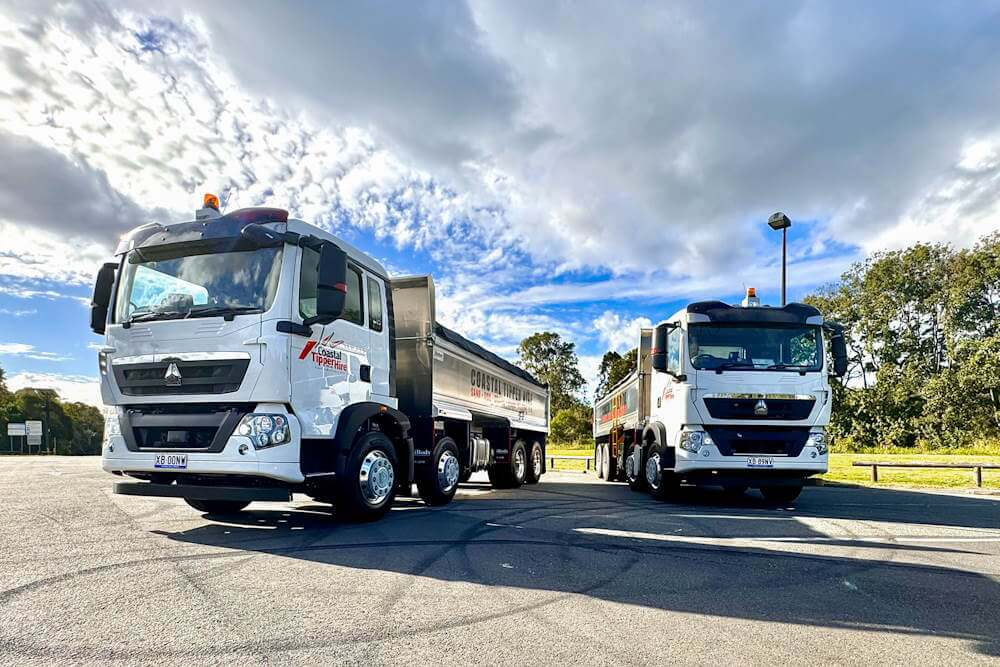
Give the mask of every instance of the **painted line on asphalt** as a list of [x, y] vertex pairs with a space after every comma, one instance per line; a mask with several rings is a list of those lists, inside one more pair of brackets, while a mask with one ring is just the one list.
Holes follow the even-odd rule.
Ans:
[[751, 537], [747, 536], [733, 537], [721, 537], [673, 535], [635, 531], [595, 528], [575, 528], [574, 532], [592, 535], [641, 539], [666, 542], [736, 544], [758, 542], [775, 542], [788, 543], [811, 542], [821, 543], [842, 542], [862, 542], [884, 544], [890, 544], [900, 542], [934, 542], [967, 543], [1000, 542], [1000, 536], [966, 537], [931, 537], [911, 536], [899, 537], [811, 536]]

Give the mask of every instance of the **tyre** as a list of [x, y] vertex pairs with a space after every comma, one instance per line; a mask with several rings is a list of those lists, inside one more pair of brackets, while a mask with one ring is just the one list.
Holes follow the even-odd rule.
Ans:
[[609, 443], [603, 446], [603, 463], [604, 477], [606, 480], [611, 482], [618, 481], [619, 475], [617, 458], [611, 456], [610, 447]]
[[661, 447], [655, 444], [647, 455], [643, 469], [646, 488], [653, 497], [659, 500], [666, 500], [674, 497], [679, 486], [679, 479], [672, 473], [663, 471], [661, 467]]
[[605, 479], [604, 468], [604, 450], [605, 446], [602, 444], [596, 444], [594, 456], [595, 464], [595, 471], [598, 479]]
[[420, 497], [429, 505], [437, 506], [449, 503], [456, 493], [460, 479], [461, 465], [458, 458], [459, 454], [457, 446], [453, 439], [449, 437], [440, 439], [434, 448], [430, 465], [417, 477], [417, 486]]
[[347, 462], [344, 478], [338, 481], [336, 510], [338, 514], [350, 520], [361, 521], [369, 521], [381, 517], [390, 509], [396, 496], [398, 472], [398, 466], [394, 449], [388, 438], [380, 432], [369, 432], [359, 436]]
[[234, 514], [246, 508], [251, 503], [247, 501], [202, 500], [185, 498], [185, 502], [193, 508], [201, 512], [209, 514]]
[[800, 494], [803, 488], [800, 484], [796, 486], [779, 486], [763, 487], [760, 489], [766, 501], [773, 504], [785, 504], [793, 502]]
[[641, 491], [645, 490], [645, 476], [644, 472], [641, 447], [633, 446], [629, 451], [625, 459], [625, 478], [630, 488], [634, 491]]
[[540, 481], [543, 471], [544, 464], [542, 447], [539, 442], [534, 442], [531, 446], [528, 457], [525, 478], [525, 483], [530, 484], [536, 484]]
[[494, 488], [519, 488], [524, 482], [527, 466], [527, 455], [523, 441], [516, 441], [511, 450], [511, 462], [495, 464], [488, 471], [490, 482]]

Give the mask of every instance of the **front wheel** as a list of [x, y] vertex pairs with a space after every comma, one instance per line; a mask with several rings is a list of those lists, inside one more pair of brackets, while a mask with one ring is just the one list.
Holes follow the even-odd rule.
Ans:
[[338, 480], [337, 512], [352, 520], [369, 521], [382, 517], [392, 506], [397, 490], [397, 463], [394, 448], [388, 438], [382, 432], [368, 432], [359, 437], [345, 467], [345, 475], [343, 479]]
[[534, 442], [531, 447], [528, 457], [525, 480], [526, 484], [536, 484], [540, 481], [543, 471], [543, 453], [540, 443]]
[[453, 439], [448, 436], [438, 441], [431, 460], [432, 462], [417, 479], [417, 487], [421, 498], [429, 505], [443, 505], [449, 503], [456, 493], [461, 474], [461, 467], [458, 457], [458, 449]]
[[193, 508], [201, 512], [209, 514], [234, 514], [246, 508], [251, 503], [247, 501], [202, 500], [185, 498], [185, 502]]
[[800, 494], [803, 488], [800, 484], [795, 486], [780, 486], [762, 487], [760, 490], [766, 500], [773, 504], [785, 504], [793, 502]]
[[647, 457], [644, 469], [646, 486], [652, 496], [659, 500], [666, 500], [674, 496], [679, 486], [679, 479], [671, 472], [662, 470], [660, 450], [659, 446], [654, 446]]

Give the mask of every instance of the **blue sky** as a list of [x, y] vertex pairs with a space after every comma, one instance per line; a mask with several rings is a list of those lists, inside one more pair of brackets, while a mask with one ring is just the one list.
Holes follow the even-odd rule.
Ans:
[[179, 0], [137, 0], [111, 5], [91, 0], [51, 5], [0, 1], [0, 290], [0, 360], [13, 386], [53, 386], [70, 398], [95, 401], [96, 360], [86, 307], [94, 274], [122, 232], [142, 222], [189, 220], [204, 191], [218, 192], [230, 207], [273, 205], [330, 229], [383, 261], [393, 273], [433, 273], [442, 321], [511, 359], [521, 337], [550, 329], [575, 342], [588, 380], [605, 350], [631, 347], [638, 327], [668, 315], [688, 301], [711, 298], [736, 301], [747, 285], [776, 302], [780, 237], [765, 226], [767, 215], [783, 209], [795, 220], [790, 233], [790, 299], [800, 298], [869, 253], [922, 240], [967, 244], [1000, 226], [1000, 17], [994, 3], [825, 3], [635, 3], [627, 16], [608, 3], [380, 2], [299, 7], [273, 3], [190, 3]]

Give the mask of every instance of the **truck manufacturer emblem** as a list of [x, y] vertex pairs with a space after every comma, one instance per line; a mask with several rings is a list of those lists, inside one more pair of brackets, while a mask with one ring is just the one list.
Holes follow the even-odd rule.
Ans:
[[180, 386], [182, 382], [182, 376], [176, 363], [171, 362], [168, 367], [164, 376], [164, 381], [167, 386]]
[[763, 417], [768, 415], [768, 408], [766, 403], [763, 399], [759, 399], [755, 405], [754, 410], [754, 415]]

